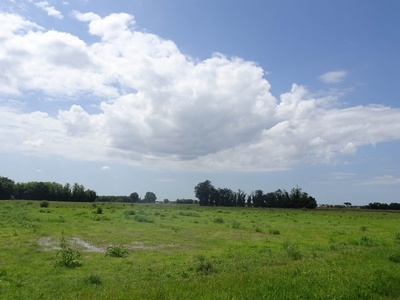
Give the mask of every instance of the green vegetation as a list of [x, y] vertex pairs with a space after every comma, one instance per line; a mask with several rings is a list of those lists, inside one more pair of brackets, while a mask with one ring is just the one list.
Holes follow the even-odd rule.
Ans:
[[106, 299], [397, 299], [400, 294], [400, 236], [399, 229], [400, 213], [352, 209], [330, 210], [306, 210], [235, 207], [216, 207], [180, 204], [158, 204], [101, 203], [102, 213], [96, 214], [98, 205], [91, 203], [52, 202], [48, 208], [39, 207], [39, 201], [0, 201], [0, 299]]

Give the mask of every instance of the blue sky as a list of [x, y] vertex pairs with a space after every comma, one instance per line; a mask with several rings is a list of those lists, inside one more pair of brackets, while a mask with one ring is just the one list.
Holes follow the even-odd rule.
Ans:
[[394, 0], [312, 0], [172, 0], [112, 1], [70, 0], [65, 1], [5, 0], [0, 3], [0, 152], [0, 176], [6, 176], [18, 182], [35, 181], [78, 182], [102, 195], [128, 195], [135, 191], [142, 195], [151, 190], [161, 199], [194, 198], [194, 185], [209, 178], [215, 186], [251, 192], [257, 189], [267, 192], [299, 186], [316, 198], [318, 203], [342, 203], [365, 204], [376, 202], [400, 202], [400, 114], [399, 99], [400, 39], [398, 35], [400, 3]]

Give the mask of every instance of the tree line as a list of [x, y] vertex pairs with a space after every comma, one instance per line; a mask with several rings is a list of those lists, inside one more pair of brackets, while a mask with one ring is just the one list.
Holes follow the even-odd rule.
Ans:
[[317, 207], [316, 199], [304, 192], [298, 187], [294, 188], [289, 192], [279, 189], [274, 192], [265, 193], [261, 190], [257, 190], [248, 195], [240, 189], [236, 192], [233, 191], [227, 188], [215, 188], [208, 179], [207, 180], [196, 185], [194, 189], [196, 198], [198, 198], [200, 206], [216, 206], [257, 207], [286, 208], [310, 208], [312, 209]]
[[39, 200], [60, 201], [87, 202], [94, 202], [97, 198], [97, 193], [91, 189], [87, 189], [82, 185], [75, 183], [72, 185], [68, 183], [64, 185], [54, 182], [38, 182], [16, 183], [12, 180], [6, 177], [0, 177], [0, 200], [11, 199]]
[[390, 210], [400, 210], [400, 203], [394, 203], [386, 204], [388, 203], [373, 202], [375, 203], [370, 203], [362, 208], [371, 209]]
[[97, 201], [100, 202], [117, 202], [138, 203], [155, 203], [157, 199], [155, 193], [148, 191], [142, 199], [137, 192], [133, 192], [128, 196], [98, 196]]

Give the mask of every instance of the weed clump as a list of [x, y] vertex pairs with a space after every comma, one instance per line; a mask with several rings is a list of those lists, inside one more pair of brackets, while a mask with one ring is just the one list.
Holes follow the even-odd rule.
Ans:
[[293, 260], [298, 260], [302, 259], [302, 255], [297, 245], [294, 244], [290, 242], [286, 242], [284, 243], [283, 244], [283, 248], [287, 253]]
[[84, 283], [90, 285], [98, 285], [102, 284], [102, 281], [100, 275], [98, 275], [90, 274], [90, 275], [84, 278]]
[[55, 263], [56, 266], [59, 266], [71, 268], [77, 267], [82, 265], [79, 259], [81, 255], [80, 252], [71, 248], [67, 240], [64, 236], [64, 234], [63, 233], [60, 239], [60, 248], [61, 248], [57, 253], [57, 255]]
[[280, 235], [280, 231], [277, 229], [269, 229], [269, 233], [275, 235]]
[[126, 250], [122, 245], [116, 246], [118, 245], [115, 245], [108, 247], [105, 255], [107, 256], [121, 258], [127, 256], [128, 252], [127, 248]]
[[134, 220], [138, 222], [149, 223], [154, 223], [154, 220], [150, 218], [145, 215], [141, 214], [137, 214], [139, 215], [135, 215]]
[[389, 260], [396, 263], [400, 263], [400, 252], [392, 254], [389, 256]]
[[196, 263], [195, 270], [200, 273], [204, 275], [209, 275], [216, 272], [216, 270], [214, 264], [211, 260], [207, 259], [206, 259], [204, 255], [199, 255], [195, 257], [196, 261]]
[[398, 243], [400, 243], [400, 232], [397, 232], [395, 236], [395, 241]]
[[220, 224], [224, 223], [224, 221], [222, 217], [216, 217], [218, 218], [214, 218], [213, 222], [214, 220], [214, 223], [219, 223]]

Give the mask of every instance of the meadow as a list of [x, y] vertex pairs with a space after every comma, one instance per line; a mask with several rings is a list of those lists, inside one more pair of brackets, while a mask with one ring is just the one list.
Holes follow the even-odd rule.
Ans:
[[156, 204], [90, 203], [49, 202], [49, 207], [40, 207], [40, 201], [15, 201], [0, 201], [0, 299], [400, 299], [400, 214], [395, 212], [350, 209], [328, 210], [260, 209], [252, 208], [202, 207], [196, 205]]

